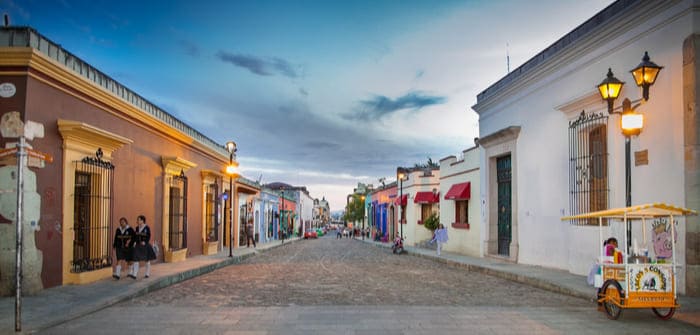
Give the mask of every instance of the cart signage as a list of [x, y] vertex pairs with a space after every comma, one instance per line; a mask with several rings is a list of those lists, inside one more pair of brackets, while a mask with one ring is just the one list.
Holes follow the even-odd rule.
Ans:
[[640, 265], [630, 265], [631, 284], [630, 291], [641, 292], [671, 292], [672, 288], [671, 282], [671, 267], [657, 264], [642, 264]]

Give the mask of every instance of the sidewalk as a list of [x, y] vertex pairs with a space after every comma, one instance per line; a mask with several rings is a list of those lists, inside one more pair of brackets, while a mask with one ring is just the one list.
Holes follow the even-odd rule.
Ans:
[[[518, 264], [492, 258], [483, 258], [473, 257], [442, 251], [441, 256], [437, 256], [435, 250], [413, 247], [405, 247], [407, 254], [429, 259], [472, 271], [522, 283], [535, 287], [559, 293], [586, 299], [592, 302], [591, 309], [596, 307], [592, 304], [595, 300], [596, 290], [587, 284], [585, 276], [572, 274], [566, 271], [530, 265]], [[679, 296], [680, 307], [674, 315], [673, 319], [700, 326], [700, 297]], [[372, 244], [377, 247], [391, 249], [392, 242], [387, 243], [357, 239], [359, 241]]]
[[[84, 285], [66, 285], [43, 290], [38, 295], [22, 297], [22, 333], [30, 333], [63, 323], [70, 320], [92, 313], [113, 305], [209, 272], [232, 264], [236, 264], [258, 252], [263, 252], [283, 245], [280, 241], [274, 241], [267, 243], [260, 243], [256, 249], [245, 247], [233, 250], [233, 257], [228, 257], [229, 253], [228, 248], [214, 255], [193, 257], [181, 262], [171, 263], [159, 263], [152, 265], [151, 277], [145, 280], [143, 266], [137, 281], [124, 276], [118, 282], [111, 278]], [[15, 296], [0, 298], [0, 334], [15, 334]], [[286, 239], [284, 245], [298, 241], [299, 238]]]

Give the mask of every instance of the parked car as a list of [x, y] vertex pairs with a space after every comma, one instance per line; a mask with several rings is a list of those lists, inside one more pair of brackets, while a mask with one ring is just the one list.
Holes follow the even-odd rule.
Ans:
[[318, 233], [317, 235], [316, 231], [306, 231], [304, 234], [304, 239], [314, 238], [318, 238]]

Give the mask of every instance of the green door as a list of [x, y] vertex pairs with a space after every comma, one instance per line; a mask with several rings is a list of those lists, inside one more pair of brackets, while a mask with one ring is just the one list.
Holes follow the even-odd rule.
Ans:
[[509, 155], [503, 157], [497, 158], [497, 173], [498, 195], [498, 255], [509, 256], [509, 250], [512, 236], [511, 231], [512, 220], [511, 195], [511, 156]]

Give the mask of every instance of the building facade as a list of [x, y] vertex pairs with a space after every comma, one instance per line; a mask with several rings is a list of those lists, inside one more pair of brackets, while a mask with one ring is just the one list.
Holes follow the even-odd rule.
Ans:
[[380, 233], [380, 239], [387, 241], [393, 240], [398, 229], [398, 222], [396, 218], [397, 208], [394, 203], [397, 197], [397, 183], [395, 182], [379, 187], [371, 193], [371, 215], [373, 218], [374, 225], [372, 226], [373, 232], [373, 236]]
[[400, 190], [404, 198], [398, 200], [401, 204], [405, 203], [405, 222], [403, 230], [406, 245], [411, 246], [426, 242], [432, 238], [432, 232], [423, 226], [423, 220], [427, 219], [432, 213], [439, 213], [439, 180], [440, 172], [439, 168], [412, 168], [408, 170], [407, 177], [402, 183], [402, 190]]
[[[44, 254], [40, 265], [26, 270], [39, 272], [43, 287], [87, 283], [111, 276], [114, 259], [111, 244], [119, 217], [126, 217], [133, 227], [138, 215], [145, 215], [152, 232], [152, 242], [160, 247], [159, 261], [171, 262], [221, 249], [226, 241], [225, 228], [231, 224], [228, 201], [222, 202], [223, 194], [228, 194], [229, 177], [222, 171], [229, 162], [229, 156], [224, 147], [195, 130], [30, 28], [2, 27], [0, 31], [0, 82], [5, 87], [12, 87], [14, 92], [0, 98], [0, 115], [16, 111], [24, 122], [29, 120], [44, 124], [45, 136], [31, 141], [32, 148], [52, 156], [54, 161], [35, 171], [37, 192], [40, 197], [38, 231], [34, 232], [37, 250]], [[3, 147], [17, 139], [1, 138]], [[237, 199], [234, 199], [234, 217], [238, 216]]]
[[[484, 212], [483, 236], [486, 255], [505, 258], [516, 262], [557, 268], [584, 275], [597, 258], [601, 244], [596, 227], [585, 221], [571, 223], [559, 221], [562, 216], [626, 206], [627, 185], [631, 186], [631, 205], [661, 202], [698, 210], [700, 206], [699, 122], [695, 109], [698, 90], [698, 5], [696, 1], [621, 1], [614, 3], [479, 94], [474, 109], [479, 115], [481, 158], [481, 190]], [[676, 255], [682, 266], [677, 277], [679, 291], [697, 295], [700, 289], [700, 250], [697, 246], [700, 226], [697, 217], [678, 218]], [[639, 64], [646, 51], [653, 62], [663, 67], [645, 100], [629, 72]], [[626, 151], [626, 139], [620, 128], [620, 106], [625, 98], [632, 100], [633, 110], [645, 117], [640, 135], [631, 137], [629, 155]], [[610, 70], [625, 83], [611, 113], [596, 87]], [[607, 232], [622, 241], [626, 233], [620, 221], [610, 221]], [[642, 232], [635, 226], [634, 236], [652, 236], [653, 230]], [[630, 172], [626, 172], [626, 157], [632, 157]], [[636, 241], [652, 251], [651, 241]]]
[[479, 147], [475, 146], [462, 152], [461, 157], [449, 156], [440, 160], [440, 194], [444, 195], [440, 199], [440, 221], [448, 231], [449, 242], [444, 245], [444, 250], [476, 257], [482, 256], [481, 249], [481, 210], [479, 194], [480, 177], [479, 173], [480, 157]]
[[261, 242], [266, 242], [276, 240], [279, 228], [279, 222], [277, 214], [279, 210], [279, 196], [274, 191], [264, 188], [262, 188], [260, 195], [261, 201], [259, 210], [260, 212], [260, 216], [259, 220], [260, 224], [259, 229], [261, 233]]

